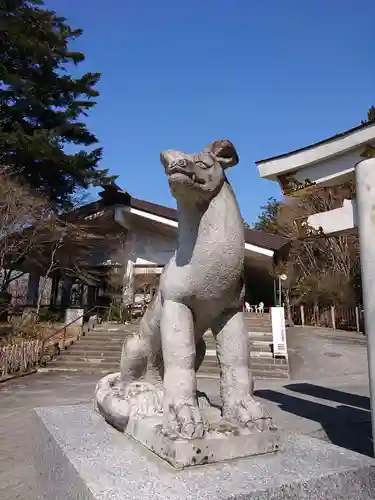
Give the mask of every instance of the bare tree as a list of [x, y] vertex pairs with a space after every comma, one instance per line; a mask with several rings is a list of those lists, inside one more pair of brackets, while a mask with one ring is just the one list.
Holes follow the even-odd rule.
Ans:
[[114, 238], [108, 231], [106, 218], [102, 223], [80, 215], [79, 209], [83, 199], [77, 200], [77, 207], [67, 214], [60, 214], [44, 199], [17, 180], [17, 176], [7, 168], [0, 168], [0, 291], [3, 295], [3, 311], [7, 310], [10, 298], [8, 292], [10, 284], [15, 281], [20, 281], [21, 276], [33, 270], [46, 278], [40, 281], [36, 312], [40, 311], [41, 303], [48, 281], [56, 272], [85, 283], [97, 284], [104, 272], [99, 266], [104, 265], [113, 243]]
[[277, 273], [283, 272], [289, 277], [286, 283], [287, 293], [293, 303], [303, 302], [320, 303], [324, 302], [335, 303], [354, 303], [358, 298], [358, 291], [354, 285], [359, 275], [360, 268], [359, 259], [359, 245], [357, 235], [353, 233], [335, 237], [325, 237], [319, 233], [313, 234], [311, 238], [301, 240], [301, 222], [305, 221], [308, 215], [333, 209], [342, 206], [343, 199], [353, 196], [353, 189], [351, 185], [333, 189], [326, 189], [315, 187], [297, 198], [286, 198], [280, 207], [277, 219], [278, 233], [289, 238], [291, 242], [291, 248], [288, 259], [278, 265]]
[[22, 264], [29, 251], [39, 243], [41, 231], [48, 226], [51, 213], [49, 205], [28, 188], [17, 182], [16, 177], [10, 175], [9, 169], [2, 167], [0, 170], [0, 271], [1, 275], [0, 288], [0, 292], [6, 292], [10, 283], [21, 276], [24, 272], [22, 268]]

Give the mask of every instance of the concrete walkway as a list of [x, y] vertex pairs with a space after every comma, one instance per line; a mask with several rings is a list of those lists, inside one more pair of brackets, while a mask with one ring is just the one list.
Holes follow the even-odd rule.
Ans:
[[[278, 427], [311, 435], [362, 453], [371, 455], [372, 451], [365, 338], [358, 335], [321, 330], [295, 328], [288, 330], [291, 370], [291, 380], [256, 381], [256, 396], [266, 405], [273, 416]], [[61, 373], [40, 373], [8, 382], [0, 386], [0, 500], [34, 500], [33, 492], [38, 478], [35, 472], [32, 459], [33, 439], [34, 407], [74, 404], [91, 401], [98, 376]], [[199, 379], [200, 389], [208, 393], [214, 402], [219, 403], [219, 389], [217, 380]]]

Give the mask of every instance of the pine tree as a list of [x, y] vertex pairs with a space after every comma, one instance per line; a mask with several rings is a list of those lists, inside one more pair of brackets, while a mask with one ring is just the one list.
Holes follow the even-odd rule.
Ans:
[[[0, 25], [1, 39], [0, 62], [0, 163], [4, 166], [10, 165], [30, 185], [49, 197], [58, 206], [67, 206], [78, 189], [109, 182], [113, 179], [108, 176], [108, 171], [98, 167], [102, 152], [101, 148], [92, 148], [98, 141], [95, 135], [88, 130], [81, 118], [96, 104], [94, 100], [99, 94], [95, 87], [100, 77], [100, 73], [87, 73], [77, 78], [68, 73], [68, 65], [77, 65], [85, 59], [82, 53], [69, 50], [69, 42], [83, 34], [81, 29], [73, 29], [66, 23], [66, 19], [45, 8], [43, 0], [0, 0]], [[65, 146], [70, 146], [68, 153]]]
[[254, 225], [255, 229], [264, 231], [270, 233], [274, 234], [278, 233], [278, 228], [277, 219], [280, 207], [282, 204], [273, 197], [267, 199], [267, 204], [261, 207], [261, 213], [258, 217], [258, 221]]
[[368, 112], [367, 121], [370, 122], [375, 122], [375, 107], [373, 106], [371, 106]]

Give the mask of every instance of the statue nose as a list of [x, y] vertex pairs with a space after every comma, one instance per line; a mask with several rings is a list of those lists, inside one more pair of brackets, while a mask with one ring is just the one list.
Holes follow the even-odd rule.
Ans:
[[183, 160], [182, 155], [183, 157], [183, 153], [173, 150], [169, 150], [162, 152], [160, 155], [160, 159], [166, 170], [171, 168], [173, 164], [177, 165], [179, 161]]
[[173, 154], [170, 154], [173, 152], [167, 151], [160, 153], [160, 159], [165, 168], [166, 169], [172, 165], [175, 160], [175, 158]]

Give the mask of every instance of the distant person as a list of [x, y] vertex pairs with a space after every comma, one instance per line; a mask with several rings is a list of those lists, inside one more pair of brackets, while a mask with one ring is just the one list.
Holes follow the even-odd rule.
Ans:
[[246, 312], [250, 312], [251, 308], [249, 303], [246, 301], [245, 304], [245, 310]]

